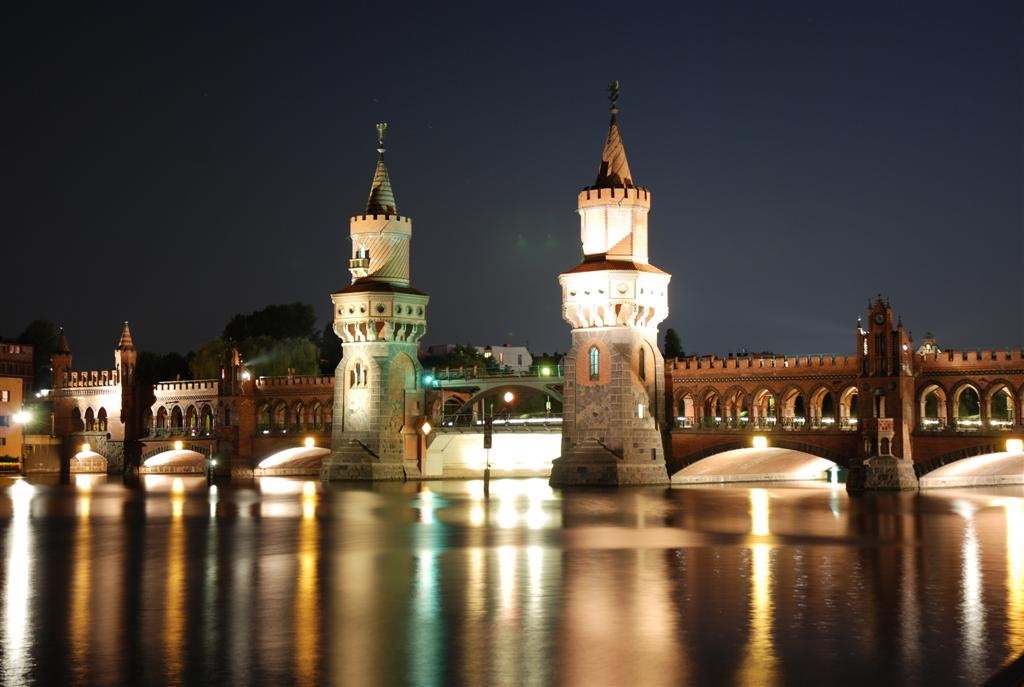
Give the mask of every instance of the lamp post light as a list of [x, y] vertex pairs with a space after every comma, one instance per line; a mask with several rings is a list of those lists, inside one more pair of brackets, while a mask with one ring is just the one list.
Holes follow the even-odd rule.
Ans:
[[20, 438], [19, 457], [19, 474], [24, 475], [25, 471], [24, 467], [25, 447], [26, 427], [31, 422], [32, 417], [30, 412], [23, 409], [13, 414], [12, 419], [15, 424], [19, 425], [21, 434]]

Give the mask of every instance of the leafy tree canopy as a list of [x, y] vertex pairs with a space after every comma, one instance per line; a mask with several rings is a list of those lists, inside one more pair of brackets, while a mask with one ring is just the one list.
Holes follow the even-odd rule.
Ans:
[[51, 386], [50, 362], [51, 355], [56, 349], [58, 335], [56, 326], [48, 320], [35, 320], [30, 322], [17, 339], [18, 343], [33, 345], [33, 389], [39, 389]]
[[463, 345], [457, 345], [450, 351], [426, 356], [420, 361], [425, 368], [455, 368], [476, 366], [481, 370], [497, 369], [497, 362], [492, 358], [487, 358], [472, 345], [467, 344]]
[[681, 340], [677, 332], [672, 328], [666, 329], [664, 340], [664, 358], [668, 360], [675, 359], [681, 356], [683, 352]]
[[149, 385], [162, 381], [181, 379], [191, 379], [190, 358], [195, 354], [189, 353], [186, 357], [174, 351], [164, 354], [147, 351], [142, 351], [138, 353], [136, 368], [136, 377], [141, 383]]
[[317, 342], [316, 316], [312, 305], [297, 302], [289, 304], [274, 304], [248, 314], [235, 314], [224, 328], [221, 338], [236, 342], [263, 337], [280, 340], [292, 338], [302, 338]]
[[[320, 365], [319, 348], [309, 339], [292, 337], [278, 340], [267, 336], [249, 338], [236, 342], [246, 366], [258, 376], [283, 376], [288, 374], [305, 375], [319, 375]], [[204, 344], [196, 351], [189, 364], [193, 376], [198, 379], [211, 379], [219, 377], [222, 368], [230, 358], [231, 344], [219, 337]]]

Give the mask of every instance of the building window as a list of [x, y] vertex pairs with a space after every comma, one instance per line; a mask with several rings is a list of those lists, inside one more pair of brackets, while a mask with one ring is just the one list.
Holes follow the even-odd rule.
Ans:
[[591, 380], [595, 380], [599, 379], [600, 365], [600, 354], [599, 350], [596, 346], [592, 346], [589, 350], [589, 376]]
[[9, 427], [9, 416], [5, 415], [0, 415], [0, 427]]
[[638, 374], [641, 381], [646, 381], [646, 357], [644, 349], [641, 347], [639, 350], [639, 355]]
[[10, 392], [7, 390], [2, 390], [0, 393], [0, 402], [5, 402], [5, 403], [10, 401]]
[[6, 437], [0, 437], [0, 446], [6, 446]]

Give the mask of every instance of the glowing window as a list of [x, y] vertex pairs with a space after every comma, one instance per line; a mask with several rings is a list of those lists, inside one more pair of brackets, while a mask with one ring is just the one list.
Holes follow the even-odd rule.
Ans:
[[596, 380], [599, 378], [600, 364], [600, 354], [599, 350], [596, 346], [592, 346], [589, 350], [589, 375], [591, 380]]

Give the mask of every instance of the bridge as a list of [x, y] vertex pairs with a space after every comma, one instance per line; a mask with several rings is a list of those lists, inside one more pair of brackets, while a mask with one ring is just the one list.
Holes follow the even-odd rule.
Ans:
[[[867, 356], [748, 356], [736, 358], [692, 357], [667, 364], [670, 400], [668, 470], [674, 482], [690, 483], [784, 479], [812, 476], [830, 468], [849, 469], [873, 454], [889, 452], [911, 461], [921, 488], [1024, 483], [1024, 405], [1024, 351], [939, 351], [936, 347], [913, 352], [904, 347], [905, 360], [886, 369]], [[895, 429], [891, 438], [881, 438], [875, 429], [880, 419], [890, 419]]]
[[[535, 365], [523, 370], [487, 371], [476, 366], [468, 367], [433, 369], [425, 372], [423, 380], [427, 393], [428, 414], [439, 424], [446, 424], [443, 418], [482, 418], [486, 415], [505, 414], [540, 417], [560, 412], [563, 400], [562, 391], [565, 378], [560, 365]], [[502, 397], [507, 392], [512, 392], [515, 400], [509, 405]], [[541, 399], [542, 404], [524, 404], [524, 399]]]

